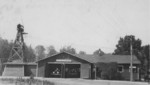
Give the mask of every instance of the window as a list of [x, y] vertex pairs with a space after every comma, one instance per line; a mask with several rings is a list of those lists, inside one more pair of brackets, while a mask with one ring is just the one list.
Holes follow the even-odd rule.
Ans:
[[124, 72], [124, 68], [123, 65], [119, 65], [117, 69], [118, 72]]

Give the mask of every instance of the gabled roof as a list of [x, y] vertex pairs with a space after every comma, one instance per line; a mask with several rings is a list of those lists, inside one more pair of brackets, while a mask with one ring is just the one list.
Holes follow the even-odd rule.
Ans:
[[[38, 62], [46, 59], [57, 55], [63, 53], [66, 53], [73, 56], [81, 59], [91, 63], [95, 63], [102, 62], [107, 63], [112, 62], [116, 62], [120, 64], [130, 64], [130, 62], [131, 56], [129, 55], [116, 55], [106, 54], [102, 56], [89, 54], [83, 54], [85, 55], [81, 54], [73, 54], [66, 52], [61, 52], [61, 53], [55, 54], [49, 57], [42, 59], [36, 62]], [[133, 56], [133, 64], [140, 64], [140, 61], [135, 57], [137, 56]]]
[[55, 56], [60, 54], [65, 53], [72, 56], [80, 59], [86, 62], [91, 63], [91, 62], [81, 57], [76, 56], [76, 54], [72, 54], [67, 52], [62, 52], [55, 54], [43, 59], [37, 61], [35, 62], [39, 62], [47, 59]]

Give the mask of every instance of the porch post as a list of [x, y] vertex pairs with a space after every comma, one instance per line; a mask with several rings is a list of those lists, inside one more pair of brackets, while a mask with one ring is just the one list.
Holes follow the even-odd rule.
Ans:
[[137, 76], [138, 80], [140, 80], [139, 73], [140, 73], [139, 68], [138, 66], [137, 71]]
[[38, 63], [37, 61], [36, 70], [36, 77], [38, 77]]
[[95, 79], [97, 79], [97, 72], [96, 65], [94, 63], [95, 71]]
[[64, 68], [63, 73], [65, 79], [65, 64], [63, 64], [63, 70]]

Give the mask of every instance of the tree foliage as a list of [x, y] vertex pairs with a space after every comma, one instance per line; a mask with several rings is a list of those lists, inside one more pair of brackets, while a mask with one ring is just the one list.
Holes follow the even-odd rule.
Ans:
[[141, 50], [141, 43], [142, 43], [140, 39], [135, 39], [135, 36], [131, 35], [127, 35], [123, 38], [119, 38], [121, 39], [119, 40], [117, 46], [116, 44], [116, 49], [115, 49], [113, 54], [118, 55], [129, 55], [130, 53], [130, 49], [131, 43], [133, 48], [133, 49], [139, 51]]
[[150, 52], [150, 45], [144, 45], [146, 46], [142, 46], [142, 51], [144, 55], [146, 60], [149, 60], [150, 58], [149, 54]]
[[8, 42], [7, 40], [0, 38], [0, 58], [2, 62], [7, 62], [7, 61], [9, 57], [10, 53], [13, 43], [12, 42]]
[[25, 45], [24, 48], [24, 60], [27, 62], [34, 62], [36, 58], [36, 56], [32, 47], [30, 46]]
[[[150, 75], [150, 45], [144, 45], [146, 46], [142, 46], [142, 51], [144, 59], [144, 62], [143, 67], [147, 67], [144, 69], [144, 74], [146, 74], [145, 78], [149, 79], [148, 78], [148, 75]], [[149, 78], [150, 78], [150, 77], [149, 76]]]
[[142, 74], [147, 74], [148, 70], [149, 68], [150, 70], [150, 58], [149, 54], [150, 50], [149, 52], [150, 46], [148, 45], [144, 45], [146, 46], [142, 46], [141, 51], [134, 51], [134, 53], [140, 61], [141, 63], [141, 70]]
[[43, 45], [39, 45], [35, 47], [36, 60], [39, 60], [45, 58], [45, 49]]
[[79, 54], [84, 55], [87, 53], [84, 51], [80, 51]]
[[67, 52], [72, 54], [76, 54], [76, 52], [75, 48], [70, 47], [72, 46], [66, 46], [68, 47], [64, 47], [60, 49], [60, 52]]
[[93, 55], [97, 55], [101, 56], [105, 54], [101, 49], [99, 49], [95, 51], [94, 50]]
[[97, 71], [98, 72], [97, 76], [103, 79], [112, 80], [122, 80], [123, 78], [121, 74], [117, 72], [117, 63], [102, 63], [100, 62], [96, 64], [98, 68]]
[[48, 49], [48, 53], [47, 56], [50, 56], [56, 54], [57, 52], [54, 47], [54, 45], [53, 47], [52, 45], [47, 48]]
[[6, 61], [7, 63], [7, 61], [9, 57], [10, 52], [12, 47], [12, 42], [8, 42], [7, 40], [3, 39], [0, 37], [0, 75], [1, 75], [4, 68], [4, 65], [3, 65]]

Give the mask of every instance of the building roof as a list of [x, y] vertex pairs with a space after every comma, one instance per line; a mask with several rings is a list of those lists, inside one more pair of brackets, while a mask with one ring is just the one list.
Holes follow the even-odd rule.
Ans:
[[94, 63], [99, 62], [100, 59], [98, 55], [86, 54], [82, 55], [84, 54], [73, 54], [76, 56], [89, 62]]
[[91, 62], [86, 59], [84, 59], [84, 57], [77, 56], [76, 54], [72, 54], [67, 52], [62, 52], [55, 54], [43, 59], [37, 61], [35, 62], [39, 62], [47, 59], [53, 57], [62, 53], [65, 53], [72, 56], [80, 59], [86, 62], [91, 63]]
[[[116, 55], [106, 54], [102, 56], [89, 54], [71, 54], [66, 52], [62, 52], [51, 56], [49, 57], [55, 56], [62, 53], [66, 53], [70, 55], [74, 56], [87, 61], [91, 63], [95, 63], [102, 62], [107, 63], [112, 62], [116, 62], [120, 64], [130, 64], [130, 63], [131, 56], [129, 55]], [[137, 56], [133, 56], [133, 64], [140, 64], [140, 61], [135, 57]], [[37, 62], [47, 59], [46, 57], [45, 59], [44, 59], [37, 61]]]
[[[100, 62], [104, 61], [105, 62], [116, 62], [122, 64], [129, 64], [131, 60], [131, 56], [129, 55], [112, 55], [109, 54], [101, 56], [102, 61]], [[140, 61], [135, 57], [137, 56], [133, 56], [133, 64], [140, 64]]]
[[[79, 57], [82, 58], [92, 63], [105, 62], [103, 63], [116, 62], [120, 64], [129, 64], [131, 59], [131, 56], [129, 55], [118, 55], [106, 54], [102, 56], [94, 55], [82, 55], [76, 54], [78, 58]], [[135, 57], [137, 56], [133, 56], [133, 63], [136, 64], [140, 64], [140, 61]]]

